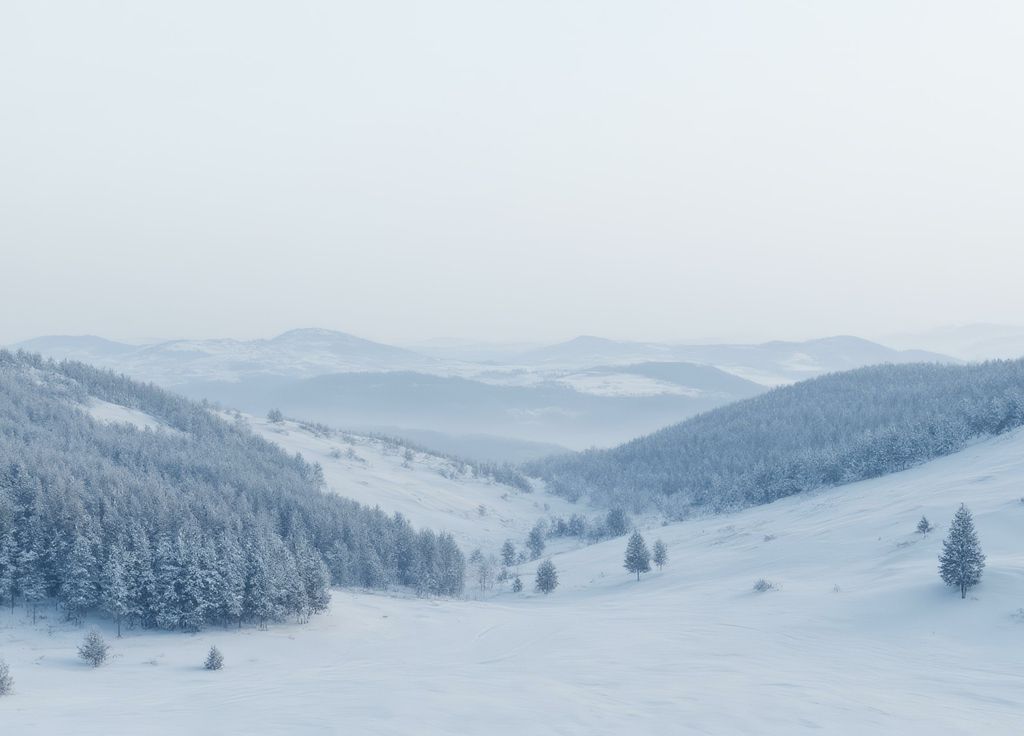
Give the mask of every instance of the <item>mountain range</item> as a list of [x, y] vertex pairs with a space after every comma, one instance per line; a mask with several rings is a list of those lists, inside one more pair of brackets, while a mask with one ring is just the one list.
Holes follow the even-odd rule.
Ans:
[[228, 339], [174, 340], [137, 346], [94, 336], [46, 336], [11, 346], [57, 359], [68, 358], [111, 369], [189, 395], [260, 414], [277, 407], [288, 415], [366, 431], [383, 431], [416, 440], [428, 431], [446, 451], [477, 459], [521, 461], [539, 456], [555, 446], [574, 449], [613, 445], [708, 410], [761, 393], [768, 388], [827, 373], [878, 363], [958, 362], [941, 354], [912, 350], [897, 350], [860, 338], [844, 336], [801, 342], [771, 342], [758, 345], [690, 345], [619, 341], [586, 336], [541, 348], [490, 347], [489, 360], [467, 361], [466, 344], [443, 342], [429, 345], [430, 355], [326, 329], [295, 329], [269, 339], [244, 340]]

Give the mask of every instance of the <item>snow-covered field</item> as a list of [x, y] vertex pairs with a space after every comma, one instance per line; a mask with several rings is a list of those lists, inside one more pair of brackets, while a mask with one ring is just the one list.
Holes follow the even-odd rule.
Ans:
[[[670, 566], [637, 582], [621, 568], [625, 538], [553, 556], [563, 584], [551, 595], [499, 593], [484, 600], [428, 600], [336, 591], [330, 613], [304, 625], [279, 625], [266, 632], [213, 630], [196, 635], [130, 632], [113, 642], [113, 662], [94, 671], [73, 657], [83, 631], [58, 622], [53, 613], [33, 629], [22, 611], [0, 614], [0, 655], [8, 660], [17, 685], [14, 695], [0, 700], [2, 733], [577, 734], [763, 734], [1020, 734], [1024, 723], [1024, 619], [1014, 613], [1024, 606], [1024, 435], [1016, 432], [898, 475], [786, 500], [745, 512], [644, 530], [649, 543], [659, 536], [669, 544]], [[938, 580], [936, 559], [947, 523], [962, 500], [970, 506], [989, 563], [982, 584], [964, 600]], [[216, 674], [199, 668], [211, 642], [223, 649], [227, 668]], [[913, 531], [922, 513], [940, 527], [924, 539]], [[763, 576], [778, 589], [756, 594], [751, 586]]]

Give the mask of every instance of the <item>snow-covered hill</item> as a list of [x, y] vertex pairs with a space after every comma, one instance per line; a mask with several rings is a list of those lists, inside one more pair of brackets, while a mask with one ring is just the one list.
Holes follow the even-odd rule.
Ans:
[[[1024, 719], [1024, 616], [1024, 433], [1017, 431], [900, 474], [787, 499], [743, 512], [645, 529], [648, 543], [659, 537], [669, 544], [670, 564], [637, 582], [621, 568], [625, 538], [554, 555], [562, 583], [552, 595], [499, 593], [484, 600], [427, 600], [336, 591], [331, 613], [306, 625], [182, 635], [132, 632], [113, 642], [113, 662], [94, 672], [73, 658], [82, 631], [61, 623], [53, 612], [33, 629], [22, 611], [0, 614], [0, 648], [16, 679], [16, 693], [0, 701], [0, 722], [13, 733], [158, 733], [565, 734], [798, 734], [1017, 734]], [[971, 507], [989, 564], [982, 582], [964, 601], [937, 578], [936, 561], [946, 524], [961, 501]], [[223, 649], [227, 664], [221, 673], [207, 673], [199, 667], [211, 642]], [[925, 538], [913, 531], [922, 513], [940, 527]], [[763, 576], [778, 589], [756, 594], [751, 585]]]
[[539, 490], [530, 494], [487, 478], [474, 477], [472, 469], [458, 462], [375, 438], [337, 432], [326, 435], [291, 421], [275, 423], [257, 417], [245, 417], [252, 429], [291, 453], [300, 453], [307, 461], [319, 463], [324, 471], [325, 482], [331, 492], [392, 513], [401, 513], [418, 528], [430, 528], [451, 532], [467, 553], [478, 547], [495, 552], [505, 539], [522, 540], [538, 519], [550, 514], [567, 515], [587, 510]]

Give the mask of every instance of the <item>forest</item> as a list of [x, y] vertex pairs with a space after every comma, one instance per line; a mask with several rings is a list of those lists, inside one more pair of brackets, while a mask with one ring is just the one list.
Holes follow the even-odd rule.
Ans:
[[961, 366], [938, 364], [881, 365], [828, 375], [773, 390], [759, 396], [717, 409], [611, 449], [586, 451], [543, 459], [524, 466], [528, 473], [546, 479], [550, 491], [572, 499], [583, 497], [602, 505], [640, 511], [656, 509], [677, 520], [696, 512], [729, 510], [765, 503], [813, 489], [839, 485], [892, 473], [959, 450], [975, 438], [996, 435], [1024, 424], [1024, 360], [988, 362]]
[[[56, 363], [31, 354], [0, 351], [0, 602], [37, 607], [53, 603], [72, 621], [94, 612], [105, 613], [122, 625], [194, 631], [209, 625], [266, 624], [291, 617], [301, 621], [327, 607], [330, 585], [383, 589], [402, 585], [421, 595], [458, 595], [463, 589], [466, 563], [452, 536], [414, 528], [400, 514], [394, 516], [324, 492], [321, 469], [252, 434], [241, 422], [231, 423], [217, 417], [204, 406], [150, 385], [74, 362]], [[100, 421], [88, 414], [89, 401], [99, 399], [143, 412], [162, 423], [157, 430]]]

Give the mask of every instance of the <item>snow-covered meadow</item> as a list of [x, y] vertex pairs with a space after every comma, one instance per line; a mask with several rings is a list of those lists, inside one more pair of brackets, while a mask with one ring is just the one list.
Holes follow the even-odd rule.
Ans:
[[[0, 700], [0, 722], [8, 733], [361, 733], [386, 734], [803, 733], [1014, 734], [1024, 721], [1024, 456], [1024, 432], [1015, 432], [897, 475], [785, 500], [741, 513], [643, 529], [649, 543], [659, 537], [669, 544], [670, 564], [637, 582], [621, 567], [625, 538], [553, 555], [562, 584], [550, 597], [532, 593], [531, 566], [521, 567], [526, 593], [502, 591], [481, 600], [426, 600], [397, 595], [335, 591], [331, 612], [304, 624], [186, 634], [129, 631], [119, 641], [102, 621], [113, 649], [110, 663], [93, 671], [74, 657], [85, 630], [62, 623], [52, 611], [33, 628], [22, 609], [0, 614], [0, 648], [16, 680], [14, 695]], [[964, 599], [941, 584], [935, 569], [945, 527], [961, 500], [971, 506], [988, 563], [983, 582]], [[200, 667], [211, 643], [225, 652], [226, 668], [213, 674]], [[925, 538], [913, 530], [922, 513], [939, 527]], [[754, 593], [753, 583], [763, 576], [777, 589]], [[527, 507], [522, 525], [536, 518]]]

